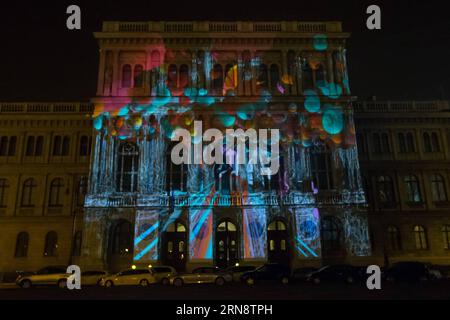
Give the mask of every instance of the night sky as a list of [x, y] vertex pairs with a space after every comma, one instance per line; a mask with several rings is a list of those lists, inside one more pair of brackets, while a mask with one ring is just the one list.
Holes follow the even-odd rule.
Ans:
[[[165, 0], [159, 1], [101, 1], [59, 0], [55, 1], [1, 1], [0, 52], [0, 101], [87, 101], [95, 94], [98, 63], [98, 48], [91, 32], [101, 31], [101, 23], [105, 20], [143, 21], [156, 20], [220, 20], [224, 21], [241, 20], [292, 20], [315, 21], [338, 20], [344, 22], [344, 31], [351, 32], [352, 36], [348, 44], [348, 60], [350, 72], [350, 83], [353, 93], [362, 100], [374, 95], [380, 100], [403, 100], [450, 99], [450, 10], [445, 7], [446, 1], [409, 1], [401, 0], [377, 1], [355, 0], [341, 1], [335, 0], [243, 1], [177, 1]], [[366, 7], [370, 4], [379, 4], [382, 10], [382, 31], [371, 31], [366, 28]], [[71, 4], [80, 5], [82, 12], [82, 31], [70, 31], [66, 29], [66, 7]]]

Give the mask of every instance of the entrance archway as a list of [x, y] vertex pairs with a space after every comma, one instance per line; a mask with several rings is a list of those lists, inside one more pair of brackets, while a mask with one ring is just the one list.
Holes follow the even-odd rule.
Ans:
[[223, 220], [217, 225], [215, 237], [216, 265], [221, 268], [225, 268], [229, 266], [234, 265], [238, 260], [238, 231], [235, 224], [228, 220]]
[[268, 258], [269, 262], [273, 262], [280, 263], [285, 265], [289, 265], [289, 236], [287, 228], [286, 223], [279, 219], [277, 219], [269, 223], [267, 231], [268, 247]]
[[132, 262], [133, 256], [133, 250], [134, 248], [133, 243], [134, 235], [132, 223], [123, 219], [121, 219], [112, 224], [110, 231], [110, 238], [108, 252], [108, 265], [111, 272], [117, 272], [124, 269], [129, 268]]
[[162, 262], [166, 265], [173, 266], [177, 271], [181, 271], [185, 270], [187, 251], [187, 233], [186, 226], [180, 221], [176, 221], [169, 225], [167, 229], [162, 235]]

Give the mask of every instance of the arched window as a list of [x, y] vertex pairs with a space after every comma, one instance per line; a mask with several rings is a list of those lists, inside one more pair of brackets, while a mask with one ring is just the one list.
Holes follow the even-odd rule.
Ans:
[[415, 148], [414, 137], [412, 133], [410, 132], [409, 131], [406, 135], [406, 151], [410, 153], [415, 152]]
[[82, 235], [82, 233], [81, 231], [77, 231], [74, 236], [72, 250], [72, 256], [81, 256]]
[[62, 145], [61, 155], [64, 156], [68, 156], [70, 151], [70, 137], [68, 136], [64, 136], [63, 140]]
[[3, 208], [7, 206], [8, 194], [9, 184], [7, 179], [0, 179], [0, 207]]
[[418, 250], [424, 250], [428, 249], [427, 235], [426, 232], [425, 228], [422, 226], [419, 225], [414, 227], [415, 243], [417, 251]]
[[112, 254], [127, 255], [132, 253], [133, 245], [133, 232], [131, 223], [125, 220], [120, 220], [115, 226], [113, 230], [112, 243]]
[[215, 94], [222, 94], [223, 85], [223, 81], [224, 77], [223, 74], [223, 70], [222, 65], [218, 64], [215, 64], [213, 68], [212, 79], [212, 86], [215, 92]]
[[398, 251], [401, 250], [401, 238], [399, 230], [396, 226], [388, 226], [387, 232], [388, 230], [388, 243], [390, 250], [394, 251]]
[[438, 135], [436, 132], [433, 132], [431, 135], [431, 148], [432, 152], [440, 152], [440, 147]]
[[268, 67], [264, 64], [260, 64], [258, 73], [257, 82], [258, 87], [264, 89], [268, 89], [269, 85]]
[[303, 90], [310, 89], [314, 89], [314, 82], [313, 75], [313, 71], [311, 67], [308, 62], [304, 61], [302, 64], [302, 82]]
[[80, 144], [79, 155], [82, 156], [87, 156], [89, 153], [89, 138], [86, 136], [82, 136], [80, 139]]
[[167, 83], [168, 87], [172, 90], [176, 88], [177, 88], [177, 81], [178, 75], [177, 66], [173, 64], [170, 64], [168, 68], [167, 79]]
[[321, 64], [320, 63], [315, 73], [316, 75], [316, 83], [317, 85], [321, 84], [325, 84], [325, 69], [323, 65]]
[[384, 153], [390, 153], [390, 146], [389, 137], [387, 133], [382, 133], [381, 136], [381, 152]]
[[341, 231], [340, 228], [340, 224], [337, 218], [329, 216], [330, 217], [324, 217], [321, 221], [322, 247], [326, 250], [339, 250], [341, 246], [340, 235]]
[[187, 65], [184, 64], [180, 66], [179, 72], [180, 72], [178, 88], [184, 88], [189, 86], [189, 69]]
[[224, 86], [227, 90], [230, 89], [234, 89], [237, 85], [237, 78], [236, 71], [237, 69], [231, 64], [227, 64], [225, 68], [225, 86]]
[[8, 137], [6, 136], [2, 136], [0, 140], [0, 156], [6, 156], [8, 152]]
[[121, 85], [122, 83], [122, 88], [129, 88], [131, 87], [132, 77], [132, 70], [131, 65], [127, 64], [122, 66], [122, 80]]
[[27, 139], [26, 147], [25, 156], [32, 156], [34, 155], [35, 147], [35, 137], [33, 136], [29, 136]]
[[54, 137], [53, 142], [53, 153], [52, 151], [53, 156], [57, 156], [61, 155], [62, 139], [62, 137], [58, 135]]
[[15, 136], [11, 136], [9, 140], [8, 152], [8, 156], [14, 156], [16, 151], [17, 137]]
[[442, 233], [444, 245], [444, 249], [450, 249], [450, 225], [444, 225], [442, 228]]
[[38, 136], [36, 141], [35, 152], [35, 156], [42, 156], [43, 152], [44, 138], [43, 136]]
[[330, 190], [334, 187], [332, 167], [331, 157], [331, 153], [328, 147], [324, 146], [316, 146], [311, 149], [311, 171], [312, 177], [314, 184], [314, 188], [321, 190]]
[[144, 74], [142, 65], [138, 64], [139, 65], [135, 65], [134, 70], [134, 86], [135, 88], [139, 88], [143, 86]]
[[423, 135], [424, 146], [425, 152], [431, 152], [431, 141], [430, 136], [426, 131]]
[[273, 93], [277, 93], [278, 94], [283, 92], [279, 92], [278, 87], [280, 79], [279, 69], [278, 65], [274, 64], [273, 63], [270, 67], [270, 84], [271, 92]]
[[138, 181], [139, 159], [139, 154], [137, 146], [132, 143], [126, 142], [121, 144], [119, 148], [117, 170], [117, 190], [120, 192], [137, 192]]
[[166, 232], [171, 232], [182, 233], [186, 232], [186, 228], [184, 224], [179, 221], [174, 221], [176, 222], [171, 223], [167, 228]]
[[81, 207], [84, 205], [85, 196], [87, 192], [87, 184], [88, 180], [87, 177], [83, 176], [79, 178], [76, 196], [76, 201], [78, 206]]
[[172, 142], [167, 149], [166, 160], [166, 191], [169, 193], [173, 191], [187, 191], [188, 164], [174, 164], [171, 158], [171, 152], [173, 147], [179, 143], [177, 142]]
[[391, 204], [395, 201], [394, 192], [394, 186], [391, 177], [384, 175], [378, 177], [377, 182], [378, 199], [380, 203], [385, 204]]
[[422, 201], [419, 181], [417, 177], [413, 175], [408, 175], [404, 177], [404, 182], [407, 199], [408, 202], [416, 203], [420, 203]]
[[24, 207], [32, 207], [35, 205], [34, 202], [34, 193], [35, 189], [37, 186], [36, 181], [32, 178], [31, 178], [24, 181], [22, 191], [21, 206]]
[[445, 185], [445, 181], [442, 175], [438, 174], [432, 174], [431, 176], [431, 180], [432, 198], [433, 202], [446, 202], [448, 199]]
[[406, 143], [406, 139], [404, 134], [402, 133], [398, 133], [398, 135], [399, 149], [400, 153], [405, 153], [407, 152]]
[[63, 179], [61, 178], [56, 178], [54, 179], [53, 179], [50, 185], [49, 194], [49, 206], [52, 207], [59, 207], [63, 206], [64, 185]]
[[217, 231], [220, 232], [225, 232], [227, 231], [232, 232], [236, 232], [237, 230], [236, 225], [234, 224], [230, 221], [222, 221], [217, 227]]
[[29, 240], [29, 236], [27, 232], [21, 232], [17, 235], [15, 251], [15, 256], [16, 258], [20, 258], [27, 257], [28, 252]]
[[58, 237], [56, 232], [52, 231], [48, 232], [45, 238], [44, 257], [53, 257], [57, 256], [58, 242]]
[[279, 220], [275, 220], [269, 224], [267, 230], [270, 231], [283, 231], [287, 230], [286, 225], [283, 221]]

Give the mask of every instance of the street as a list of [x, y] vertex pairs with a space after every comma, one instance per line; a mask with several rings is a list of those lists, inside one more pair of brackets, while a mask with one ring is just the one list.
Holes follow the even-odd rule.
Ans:
[[251, 287], [241, 284], [230, 284], [220, 287], [213, 285], [192, 285], [179, 288], [171, 286], [154, 285], [147, 288], [135, 287], [115, 287], [108, 289], [100, 287], [84, 287], [80, 290], [59, 289], [55, 287], [39, 287], [28, 289], [23, 289], [10, 285], [0, 285], [0, 300], [23, 300], [46, 299], [71, 300], [109, 300], [113, 299], [148, 300], [282, 300], [330, 300], [337, 299], [344, 300], [351, 299], [372, 300], [389, 299], [387, 300], [404, 299], [450, 299], [450, 282], [446, 281], [414, 284], [402, 284], [382, 283], [382, 290], [369, 290], [363, 285], [323, 284], [319, 285], [309, 284], [292, 284], [288, 285], [274, 284], [262, 284]]

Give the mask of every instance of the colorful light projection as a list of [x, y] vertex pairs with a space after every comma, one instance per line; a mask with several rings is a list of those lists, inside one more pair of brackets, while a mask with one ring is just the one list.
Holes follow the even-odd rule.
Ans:
[[242, 213], [243, 231], [244, 259], [266, 259], [267, 235], [266, 219], [267, 215], [266, 210], [263, 208], [254, 208], [250, 209], [244, 209]]
[[134, 261], [151, 261], [158, 260], [158, 251], [159, 229], [159, 215], [158, 211], [150, 211], [138, 210], [136, 213], [135, 232], [134, 247]]
[[295, 248], [299, 253], [299, 257], [305, 259], [311, 259], [320, 258], [321, 256], [320, 230], [319, 225], [319, 210], [316, 208], [294, 208], [290, 209], [294, 216], [296, 221], [296, 225]]
[[206, 196], [198, 205], [205, 204], [203, 208], [196, 209], [192, 208], [189, 211], [189, 244], [190, 260], [209, 260], [213, 259], [213, 243], [212, 239], [213, 229], [213, 214], [212, 205], [216, 199], [218, 194], [212, 192], [207, 196], [209, 199], [208, 205], [206, 205]]

